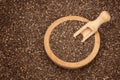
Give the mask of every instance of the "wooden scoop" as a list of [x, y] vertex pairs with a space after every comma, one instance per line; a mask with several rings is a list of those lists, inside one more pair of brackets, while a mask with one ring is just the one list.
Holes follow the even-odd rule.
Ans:
[[76, 32], [75, 32], [73, 36], [75, 37], [81, 33], [83, 35], [83, 39], [80, 41], [83, 42], [86, 40], [95, 33], [96, 33], [101, 24], [105, 23], [106, 22], [110, 21], [110, 17], [111, 18], [108, 12], [106, 11], [102, 11], [101, 13], [96, 20], [92, 21], [90, 21], [87, 23], [81, 28]]

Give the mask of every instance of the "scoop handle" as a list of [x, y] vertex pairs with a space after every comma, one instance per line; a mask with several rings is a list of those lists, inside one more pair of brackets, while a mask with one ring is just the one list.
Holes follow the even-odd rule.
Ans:
[[98, 16], [96, 20], [94, 20], [94, 24], [95, 24], [97, 28], [99, 28], [101, 24], [102, 24], [106, 22], [110, 21], [111, 18], [109, 13], [106, 11], [102, 11], [99, 16]]

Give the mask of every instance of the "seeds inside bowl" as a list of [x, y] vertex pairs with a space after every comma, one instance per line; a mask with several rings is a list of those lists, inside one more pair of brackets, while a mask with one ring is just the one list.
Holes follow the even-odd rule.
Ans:
[[67, 21], [62, 23], [55, 28], [52, 32], [50, 38], [50, 46], [54, 54], [61, 59], [67, 62], [77, 62], [87, 57], [91, 52], [94, 46], [94, 41], [95, 43], [94, 36], [92, 36], [87, 40], [83, 43], [81, 42], [82, 38], [82, 35], [78, 35], [75, 39], [73, 36], [74, 33], [84, 25], [84, 23], [81, 23], [83, 22], [72, 20], [74, 21]]

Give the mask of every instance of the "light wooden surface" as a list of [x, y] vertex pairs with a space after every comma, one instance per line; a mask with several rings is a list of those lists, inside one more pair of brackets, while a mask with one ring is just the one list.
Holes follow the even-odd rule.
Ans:
[[64, 17], [57, 20], [50, 25], [47, 30], [44, 37], [44, 46], [47, 53], [47, 54], [52, 61], [58, 65], [64, 68], [70, 69], [74, 69], [79, 68], [86, 65], [92, 61], [94, 59], [98, 52], [100, 45], [100, 37], [98, 32], [95, 33], [94, 38], [95, 36], [95, 41], [93, 50], [92, 51], [89, 56], [84, 59], [78, 62], [66, 62], [58, 58], [53, 52], [50, 47], [50, 42], [49, 44], [50, 37], [52, 30], [60, 24], [64, 22], [65, 21], [71, 20], [75, 20], [83, 22], [88, 22], [89, 20], [83, 17], [77, 16], [66, 16], [68, 17]]

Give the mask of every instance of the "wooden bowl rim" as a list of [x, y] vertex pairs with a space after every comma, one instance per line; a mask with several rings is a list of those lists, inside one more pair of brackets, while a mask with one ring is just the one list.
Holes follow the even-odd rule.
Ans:
[[82, 67], [86, 65], [92, 61], [94, 59], [98, 52], [100, 47], [100, 37], [99, 32], [96, 32], [94, 36], [95, 37], [95, 41], [93, 49], [91, 53], [84, 59], [78, 62], [66, 62], [58, 58], [53, 52], [50, 47], [50, 42], [49, 44], [50, 37], [52, 30], [60, 24], [64, 22], [65, 21], [71, 20], [75, 20], [83, 22], [87, 22], [90, 21], [86, 18], [78, 16], [65, 16], [67, 17], [63, 17], [53, 22], [48, 28], [45, 34], [44, 39], [44, 47], [47, 53], [47, 54], [52, 61], [58, 65], [64, 68], [70, 69], [74, 69]]

